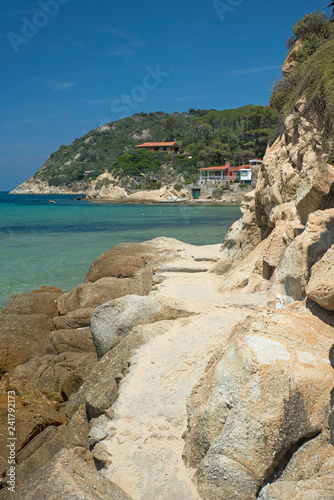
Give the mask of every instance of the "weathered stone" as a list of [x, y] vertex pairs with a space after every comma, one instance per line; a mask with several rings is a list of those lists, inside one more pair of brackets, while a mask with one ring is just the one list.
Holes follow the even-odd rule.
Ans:
[[53, 318], [54, 325], [56, 329], [61, 330], [67, 329], [71, 328], [66, 324], [65, 316], [57, 316]]
[[[325, 309], [334, 310], [334, 246], [332, 246], [325, 254], [320, 261], [319, 261], [311, 268], [311, 276], [306, 289], [307, 296], [316, 302]], [[334, 241], [334, 234], [333, 239]]]
[[58, 330], [52, 333], [51, 337], [51, 341], [55, 348], [59, 354], [63, 352], [95, 352], [95, 347], [93, 342], [90, 328], [81, 328], [79, 329], [74, 329]]
[[29, 381], [35, 378], [42, 376], [48, 366], [56, 356], [56, 354], [46, 354], [48, 355], [39, 356], [31, 358], [28, 362], [21, 364], [14, 368], [8, 376], [8, 384], [10, 388], [15, 390], [19, 393], [21, 388]]
[[[334, 484], [333, 466], [334, 460], [334, 448], [328, 441], [325, 435], [321, 435], [301, 446], [293, 455], [285, 470], [283, 462], [281, 469], [276, 471], [276, 477], [272, 479], [275, 482], [264, 487], [261, 491], [258, 498], [262, 500], [321, 500], [333, 498]], [[278, 480], [275, 480], [278, 474]]]
[[[311, 266], [328, 250], [333, 242], [326, 246], [327, 236], [319, 233], [330, 232], [331, 228], [325, 228], [327, 215], [334, 206], [334, 167], [328, 163], [327, 147], [323, 140], [321, 133], [322, 124], [319, 116], [311, 113], [303, 95], [296, 103], [293, 111], [277, 128], [274, 139], [269, 143], [263, 162], [259, 170], [254, 191], [246, 195], [241, 206], [243, 217], [233, 225], [224, 240], [221, 252], [222, 258], [213, 270], [218, 274], [228, 274], [223, 286], [224, 291], [242, 289], [247, 292], [262, 291], [271, 294], [272, 300], [279, 294], [279, 306], [287, 304], [293, 300], [303, 300]], [[245, 258], [257, 250], [259, 254], [258, 260], [248, 262], [248, 278], [238, 280], [238, 275], [242, 267], [246, 265]], [[295, 56], [295, 48], [302, 42], [298, 41], [286, 60]], [[317, 236], [312, 240], [311, 232], [318, 232]], [[323, 253], [315, 256], [321, 246]]]
[[80, 308], [80, 304], [79, 299], [77, 292], [77, 289], [75, 289], [71, 291], [58, 297], [57, 301], [57, 305], [58, 311], [60, 315], [65, 315], [70, 312]]
[[[9, 497], [15, 500], [34, 500], [38, 499], [49, 500], [79, 499], [83, 498], [91, 500], [131, 500], [131, 498], [126, 494], [116, 485], [100, 474], [81, 459], [71, 450], [63, 449], [46, 465], [41, 469], [20, 488]], [[5, 490], [0, 490], [0, 500], [8, 499], [8, 492]]]
[[289, 52], [285, 61], [282, 68], [283, 75], [286, 77], [292, 73], [296, 68], [298, 64], [298, 50], [302, 47], [303, 43], [302, 40], [298, 39], [294, 44], [289, 51]]
[[23, 462], [29, 458], [45, 443], [54, 437], [58, 433], [58, 428], [54, 426], [49, 426], [43, 431], [34, 438], [22, 449], [17, 453], [16, 458], [17, 463], [19, 464]]
[[59, 403], [63, 401], [63, 397], [61, 391], [61, 387], [59, 378], [54, 376], [44, 376], [40, 378], [35, 378], [27, 382], [21, 390], [20, 394], [24, 402], [30, 404], [52, 404]]
[[0, 317], [0, 338], [1, 342], [0, 353], [0, 372], [7, 372], [11, 370], [16, 366], [26, 361], [33, 356], [45, 354], [49, 343], [49, 334], [53, 328], [53, 321], [47, 314], [2, 314]]
[[250, 220], [245, 224], [243, 220], [241, 219], [233, 224], [225, 237], [222, 249], [222, 258], [214, 267], [212, 271], [220, 275], [226, 273], [236, 261], [240, 260], [257, 246], [261, 241], [261, 228], [257, 226], [255, 217], [252, 216]]
[[65, 317], [66, 322], [69, 327], [74, 329], [79, 328], [89, 327], [90, 325], [91, 317], [94, 311], [94, 308], [81, 308], [74, 311], [69, 312]]
[[[19, 396], [15, 396], [16, 408], [15, 419], [16, 437], [15, 447], [18, 454], [32, 439], [46, 428], [50, 426], [58, 426], [65, 423], [66, 419], [64, 414], [58, 412], [50, 406], [46, 405], [22, 406], [22, 402]], [[0, 396], [0, 448], [2, 451], [0, 459], [0, 474], [7, 470], [8, 464], [6, 456], [8, 431], [8, 417], [7, 413], [8, 409], [7, 393]]]
[[[86, 377], [85, 376], [81, 371], [77, 372], [74, 372], [69, 375], [66, 380], [62, 383], [61, 388], [62, 395], [63, 397], [66, 401], [74, 394], [78, 391], [84, 382]], [[87, 370], [87, 375], [89, 374], [90, 370]]]
[[[80, 405], [85, 401], [87, 413], [90, 419], [98, 417], [116, 401], [119, 390], [119, 374], [127, 372], [130, 358], [144, 342], [143, 336], [133, 331], [119, 344], [113, 349], [108, 352], [103, 357], [95, 366], [79, 392], [70, 398], [66, 411], [68, 418], [72, 418], [73, 414]], [[98, 385], [99, 391], [95, 390]]]
[[82, 445], [82, 441], [73, 428], [66, 425], [63, 425], [57, 428], [57, 433], [43, 444], [26, 460], [20, 464], [18, 466], [16, 470], [17, 474], [17, 485], [19, 486], [30, 479], [32, 475], [36, 473], [39, 469], [49, 462], [58, 452], [64, 448], [70, 449]]
[[97, 353], [100, 358], [109, 350], [115, 347], [124, 337], [130, 333], [133, 327], [139, 324], [143, 324], [152, 323], [166, 319], [172, 319], [189, 316], [189, 312], [185, 311], [172, 301], [164, 303], [154, 297], [144, 297], [136, 295], [129, 295], [102, 305], [94, 311], [91, 322], [92, 334]]
[[301, 440], [315, 436], [327, 425], [329, 410], [329, 396], [333, 383], [333, 374], [328, 355], [332, 343], [333, 329], [307, 311], [303, 306], [297, 304], [278, 312], [264, 310], [253, 315], [244, 323], [236, 327], [232, 340], [225, 353], [214, 359], [204, 378], [193, 392], [189, 409], [190, 413], [185, 458], [190, 466], [197, 467], [197, 482], [202, 498], [255, 500], [258, 488], [270, 478], [283, 457]]
[[333, 407], [329, 417], [330, 436], [330, 441], [333, 447], [334, 447], [334, 409]]
[[102, 304], [111, 300], [122, 296], [131, 294], [146, 295], [151, 291], [152, 283], [152, 271], [149, 265], [135, 273], [132, 278], [102, 278], [93, 283], [86, 283], [78, 286], [77, 289], [81, 307], [83, 308], [90, 307], [95, 308]]
[[304, 167], [301, 173], [296, 199], [296, 207], [301, 219], [302, 223], [306, 224], [310, 213], [327, 207], [327, 200], [329, 196], [332, 196], [331, 190], [334, 183], [334, 167], [318, 160], [317, 163], [310, 162], [308, 163], [304, 162]]
[[306, 295], [306, 288], [310, 275], [312, 266], [323, 257], [326, 252], [334, 243], [334, 208], [322, 211], [317, 211], [310, 215], [309, 220], [303, 233], [296, 237], [287, 249], [281, 264], [279, 272], [279, 278], [284, 287], [285, 294], [295, 300], [303, 300]]
[[151, 245], [143, 244], [130, 243], [128, 244], [118, 245], [104, 253], [95, 260], [90, 267], [85, 282], [94, 282], [102, 278], [108, 277], [121, 278], [126, 278], [133, 277], [137, 271], [145, 267], [150, 260], [156, 255]]
[[175, 239], [162, 237], [141, 243], [126, 243], [117, 245], [103, 254], [91, 265], [85, 281], [88, 282], [93, 282], [105, 277], [133, 277], [139, 270], [144, 268], [149, 263], [152, 265], [160, 265], [160, 263], [178, 258], [177, 252], [183, 248], [185, 244]]
[[51, 286], [41, 286], [40, 289], [33, 290], [31, 293], [54, 293], [59, 295], [63, 294], [63, 292], [60, 288]]
[[89, 438], [89, 442], [90, 446], [92, 446], [106, 438], [107, 434], [104, 430], [99, 427], [92, 427], [90, 431], [88, 436]]
[[89, 448], [89, 443], [88, 436], [90, 429], [90, 425], [87, 419], [86, 407], [83, 403], [77, 410], [72, 417], [68, 425], [73, 429], [76, 434], [80, 439], [82, 448], [87, 449]]
[[94, 447], [93, 452], [93, 456], [95, 460], [96, 461], [103, 466], [112, 462], [111, 456], [108, 452], [104, 443], [100, 442], [98, 442]]
[[[80, 314], [76, 311], [86, 309], [94, 309], [104, 303], [122, 296], [131, 294], [146, 295], [152, 290], [152, 269], [150, 265], [146, 265], [141, 256], [140, 259], [145, 265], [134, 271], [132, 275], [128, 277], [103, 277], [96, 280], [78, 285], [76, 289], [59, 297], [57, 301], [59, 313], [65, 315], [65, 321], [66, 327], [79, 328], [76, 318]], [[55, 323], [58, 328], [64, 329], [64, 324], [62, 319], [58, 319]], [[81, 324], [81, 326], [88, 326], [87, 320], [85, 325]]]
[[50, 356], [44, 356], [40, 358], [33, 358], [28, 362], [22, 365], [18, 366], [8, 378], [9, 387], [15, 390], [20, 396], [25, 404], [45, 404], [58, 403], [69, 397], [76, 389], [80, 387], [89, 374], [97, 359], [96, 351], [92, 352], [65, 352], [58, 355]]
[[56, 300], [60, 294], [58, 293], [36, 293], [33, 292], [25, 294], [11, 296], [7, 306], [2, 310], [2, 314], [45, 314], [51, 318], [57, 315], [57, 311]]

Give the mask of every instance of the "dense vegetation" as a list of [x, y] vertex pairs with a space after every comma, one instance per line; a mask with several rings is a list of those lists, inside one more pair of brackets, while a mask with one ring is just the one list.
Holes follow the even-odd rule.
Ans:
[[[198, 168], [205, 166], [222, 165], [227, 159], [232, 165], [244, 163], [254, 157], [262, 157], [278, 120], [277, 111], [269, 107], [251, 105], [236, 109], [219, 111], [215, 110], [198, 110], [192, 109], [187, 113], [174, 113], [170, 115], [162, 112], [134, 114], [134, 116], [110, 123], [106, 126], [91, 131], [68, 146], [61, 146], [34, 176], [56, 186], [67, 185], [77, 181], [87, 182], [94, 179], [106, 170], [125, 178], [131, 176], [137, 184], [143, 181], [143, 174], [153, 174], [162, 181], [164, 173], [175, 173], [177, 182], [195, 182], [198, 177]], [[135, 145], [148, 141], [166, 141], [176, 139], [181, 146], [182, 150], [190, 152], [193, 157], [189, 159], [180, 155], [169, 155], [165, 153], [150, 153], [146, 151], [135, 151]]]
[[[326, 16], [317, 12], [303, 18], [295, 27], [295, 33], [303, 33], [303, 46], [297, 53], [301, 55], [298, 59], [299, 63], [294, 72], [276, 84], [271, 99], [271, 105], [277, 109], [283, 117], [292, 112], [296, 101], [304, 95], [306, 98], [309, 115], [315, 114], [320, 121], [325, 146], [330, 154], [331, 161], [334, 160], [333, 142], [334, 136], [334, 23], [327, 21]], [[296, 123], [298, 123], [299, 114], [296, 114]]]

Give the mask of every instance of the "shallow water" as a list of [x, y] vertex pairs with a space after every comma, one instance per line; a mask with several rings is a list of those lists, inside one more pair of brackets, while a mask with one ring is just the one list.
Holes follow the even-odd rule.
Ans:
[[[50, 196], [9, 195], [5, 193], [0, 193], [0, 267], [1, 273], [0, 296], [0, 307], [4, 306], [11, 295], [30, 291], [44, 285], [58, 286], [64, 291], [68, 291], [83, 281], [90, 265], [100, 254], [119, 243], [126, 242], [140, 242], [160, 236], [172, 237], [188, 243], [199, 245], [221, 243], [231, 224], [241, 216], [240, 209], [235, 206], [212, 206], [161, 204], [154, 205], [114, 204], [97, 204], [84, 201], [73, 200], [73, 196], [58, 195]], [[50, 199], [56, 200], [56, 204], [49, 203]]]

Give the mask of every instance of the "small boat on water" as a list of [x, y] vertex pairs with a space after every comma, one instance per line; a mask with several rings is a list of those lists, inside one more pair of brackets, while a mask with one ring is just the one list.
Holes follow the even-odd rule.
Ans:
[[56, 204], [57, 202], [54, 200], [49, 200], [50, 203]]

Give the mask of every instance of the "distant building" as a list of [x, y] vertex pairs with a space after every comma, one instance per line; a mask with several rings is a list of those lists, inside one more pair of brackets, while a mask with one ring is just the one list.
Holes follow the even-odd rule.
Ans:
[[209, 167], [199, 169], [200, 175], [200, 184], [209, 183], [216, 183], [227, 182], [231, 183], [234, 181], [239, 180], [240, 184], [241, 183], [251, 184], [251, 170], [254, 165], [262, 165], [262, 159], [253, 159], [255, 160], [250, 160], [249, 164], [232, 167], [229, 162], [225, 162], [225, 166]]
[[187, 159], [191, 159], [192, 157], [191, 153], [187, 151], [184, 152], [180, 155]]
[[166, 152], [170, 154], [177, 153], [179, 153], [180, 148], [178, 146], [176, 141], [172, 141], [174, 142], [148, 142], [138, 145], [134, 146], [137, 148], [144, 148], [152, 152]]

